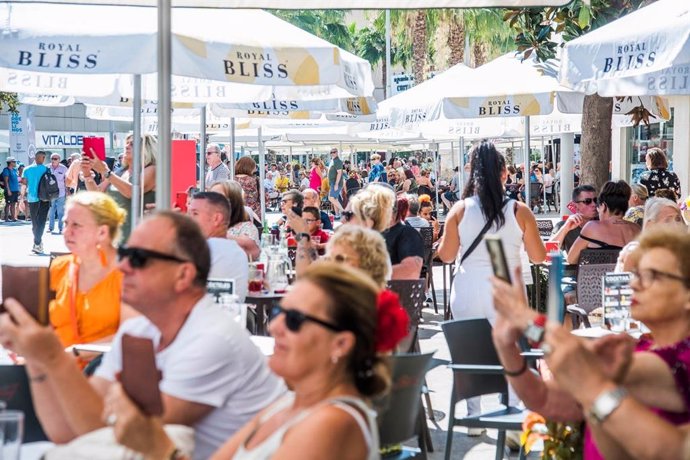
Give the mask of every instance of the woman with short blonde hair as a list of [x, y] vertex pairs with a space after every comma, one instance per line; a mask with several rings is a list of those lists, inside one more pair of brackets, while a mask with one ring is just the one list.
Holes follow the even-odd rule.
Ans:
[[348, 224], [344, 224], [338, 230], [329, 240], [326, 247], [326, 258], [338, 262], [343, 262], [353, 267], [358, 268], [367, 273], [380, 288], [384, 289], [391, 275], [391, 269], [390, 258], [386, 246], [384, 238], [376, 231], [359, 226]]

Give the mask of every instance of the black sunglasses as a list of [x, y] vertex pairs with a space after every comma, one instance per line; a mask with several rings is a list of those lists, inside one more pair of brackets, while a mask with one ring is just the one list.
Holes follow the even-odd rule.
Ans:
[[354, 213], [353, 211], [345, 210], [341, 212], [341, 221], [346, 223], [350, 221], [354, 215]]
[[279, 306], [275, 306], [271, 311], [270, 319], [273, 320], [283, 312], [285, 315], [285, 324], [288, 330], [292, 332], [298, 332], [306, 321], [311, 321], [335, 332], [342, 332], [344, 329], [322, 320], [293, 309], [285, 309]]
[[117, 250], [118, 261], [122, 261], [123, 258], [128, 258], [130, 266], [135, 269], [144, 268], [148, 263], [149, 259], [155, 259], [172, 261], [180, 263], [185, 263], [190, 261], [179, 258], [175, 256], [141, 248], [131, 247], [120, 245]]
[[585, 198], [587, 199], [576, 201], [574, 202], [579, 203], [583, 203], [587, 205], [593, 204], [591, 203], [597, 204], [598, 199], [596, 198]]

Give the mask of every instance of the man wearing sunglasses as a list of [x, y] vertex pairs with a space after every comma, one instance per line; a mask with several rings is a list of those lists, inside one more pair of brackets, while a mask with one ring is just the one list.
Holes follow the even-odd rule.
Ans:
[[555, 225], [551, 241], [558, 241], [562, 249], [568, 252], [579, 236], [582, 229], [588, 221], [598, 219], [597, 204], [597, 193], [595, 188], [590, 185], [581, 185], [574, 189], [572, 195], [572, 202], [569, 208], [574, 213], [569, 216], [567, 220], [559, 222]]
[[265, 407], [284, 393], [284, 385], [269, 371], [264, 358], [234, 318], [213, 304], [213, 299], [205, 293], [210, 264], [208, 245], [197, 224], [188, 217], [179, 213], [161, 212], [148, 217], [132, 232], [127, 245], [118, 249], [119, 269], [124, 273], [122, 299], [142, 314], [122, 324], [94, 376], [87, 380], [70, 355], [64, 352], [56, 335], [50, 328], [39, 325], [20, 304], [10, 299], [5, 302], [9, 314], [0, 314], [0, 342], [24, 357], [37, 413], [43, 429], [53, 442], [64, 443], [108, 424], [118, 426], [106, 396], [122, 368], [122, 334], [153, 339], [157, 366], [163, 375], [159, 385], [164, 406], [163, 423], [191, 426], [195, 431], [194, 459], [206, 459], [235, 432]]
[[210, 143], [206, 149], [206, 162], [209, 168], [205, 179], [207, 188], [214, 183], [220, 181], [225, 181], [230, 179], [230, 173], [229, 168], [222, 162], [220, 146], [214, 143]]
[[211, 264], [209, 278], [218, 279], [233, 279], [235, 283], [235, 293], [238, 297], [240, 302], [244, 301], [248, 288], [248, 262], [247, 255], [237, 242], [226, 237], [231, 212], [229, 203], [225, 196], [215, 192], [199, 192], [194, 194], [188, 208], [188, 215], [197, 222], [209, 245], [211, 257]]

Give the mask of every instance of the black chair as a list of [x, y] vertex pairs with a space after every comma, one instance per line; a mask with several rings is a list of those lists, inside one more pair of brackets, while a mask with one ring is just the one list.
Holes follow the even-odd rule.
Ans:
[[0, 401], [4, 401], [8, 410], [21, 410], [24, 414], [24, 430], [23, 443], [43, 441], [47, 441], [48, 439], [41, 426], [35, 413], [27, 374], [24, 366], [16, 365], [0, 365]]
[[[446, 460], [451, 458], [453, 432], [453, 426], [463, 426], [469, 428], [477, 428], [498, 429], [498, 435], [495, 459], [500, 460], [504, 457], [506, 430], [521, 430], [526, 412], [508, 405], [508, 388], [503, 367], [498, 358], [491, 336], [491, 326], [485, 318], [448, 321], [441, 325], [448, 345], [451, 357], [450, 367], [453, 372], [453, 387], [451, 395], [445, 456]], [[499, 393], [506, 408], [493, 412], [461, 418], [455, 418], [455, 405], [461, 400], [495, 393]], [[520, 450], [520, 459], [525, 457]]]
[[544, 239], [551, 239], [552, 233], [554, 226], [552, 220], [548, 219], [537, 219], [536, 221], [538, 230], [541, 238]]
[[424, 227], [418, 229], [423, 240], [424, 244], [424, 259], [422, 272], [422, 276], [425, 280], [426, 286], [430, 286], [431, 293], [434, 306], [435, 313], [438, 313], [438, 308], [433, 277], [433, 255], [434, 251], [433, 246], [433, 227]]
[[578, 329], [583, 325], [587, 328], [591, 327], [588, 316], [590, 312], [602, 305], [602, 287], [603, 277], [606, 273], [614, 271], [615, 267], [614, 263], [602, 264], [587, 263], [579, 265], [578, 269], [576, 290], [578, 303], [567, 306], [566, 310], [570, 313], [573, 329]]
[[434, 195], [434, 191], [429, 187], [424, 185], [420, 185], [417, 190], [417, 194], [420, 195], [426, 194], [433, 198]]
[[608, 264], [617, 262], [620, 251], [620, 249], [607, 249], [589, 248], [581, 251], [579, 260], [578, 261], [578, 270], [581, 265], [593, 264]]
[[398, 354], [390, 357], [392, 370], [392, 384], [391, 391], [384, 397], [374, 401], [374, 405], [377, 409], [378, 415], [379, 437], [381, 446], [400, 444], [414, 437], [418, 440], [419, 448], [403, 447], [398, 454], [384, 457], [388, 459], [400, 460], [410, 458], [426, 458], [427, 447], [426, 440], [420, 418], [425, 417], [421, 408], [420, 396], [425, 379], [425, 375], [431, 366], [433, 352], [425, 354]]
[[407, 312], [410, 320], [407, 337], [400, 342], [399, 348], [402, 352], [415, 353], [419, 353], [420, 349], [418, 337], [418, 328], [422, 315], [422, 310], [425, 298], [425, 282], [422, 278], [417, 280], [392, 280], [388, 281], [388, 289], [396, 293], [400, 297], [400, 301], [403, 307]]
[[544, 203], [543, 196], [543, 184], [536, 182], [532, 182], [528, 185], [530, 185], [530, 208], [532, 211], [536, 205], [539, 209], [539, 213], [543, 212], [542, 207]]

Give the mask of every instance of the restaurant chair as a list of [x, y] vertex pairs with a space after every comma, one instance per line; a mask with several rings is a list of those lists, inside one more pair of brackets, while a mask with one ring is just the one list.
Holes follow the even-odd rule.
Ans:
[[[521, 431], [526, 411], [508, 405], [508, 385], [504, 373], [504, 369], [499, 360], [491, 336], [491, 326], [486, 318], [446, 321], [442, 326], [452, 359], [449, 367], [453, 372], [453, 382], [448, 419], [448, 428], [444, 460], [451, 460], [453, 433], [453, 426], [462, 426], [468, 428], [498, 429], [495, 458], [499, 460], [503, 459], [505, 452], [506, 430]], [[474, 397], [498, 393], [501, 397], [501, 402], [506, 408], [486, 413], [459, 418], [455, 417], [455, 406], [459, 401]], [[520, 460], [525, 458], [521, 448], [519, 455]]]
[[24, 412], [24, 430], [23, 443], [35, 442], [48, 440], [35, 413], [27, 373], [24, 365], [0, 365], [0, 400], [5, 402], [7, 410], [18, 410]]
[[579, 260], [578, 261], [578, 271], [581, 266], [589, 264], [615, 264], [619, 258], [620, 249], [607, 249], [589, 248], [581, 251]]
[[552, 219], [537, 219], [536, 221], [538, 230], [541, 238], [547, 240], [551, 238], [554, 226]]
[[431, 366], [433, 352], [425, 354], [397, 354], [389, 357], [392, 370], [392, 383], [390, 392], [385, 396], [374, 401], [374, 406], [377, 410], [380, 445], [385, 446], [400, 444], [416, 436], [419, 447], [415, 448], [403, 446], [399, 453], [381, 458], [399, 460], [413, 458], [419, 458], [426, 459], [427, 442], [422, 424], [424, 420], [420, 396], [425, 379], [425, 375]]
[[435, 313], [438, 313], [438, 308], [433, 277], [433, 255], [434, 251], [433, 244], [433, 227], [424, 227], [418, 229], [423, 240], [424, 246], [424, 259], [423, 263], [422, 276], [425, 280], [425, 285], [430, 287]]
[[571, 314], [572, 329], [579, 329], [583, 324], [585, 328], [590, 328], [591, 325], [588, 317], [589, 313], [602, 305], [602, 289], [603, 277], [606, 273], [613, 272], [615, 268], [615, 264], [593, 264], [589, 263], [580, 265], [578, 269], [576, 290], [578, 303], [566, 306], [567, 312]]
[[542, 208], [544, 203], [543, 196], [543, 189], [541, 183], [530, 182], [530, 210], [533, 211], [535, 206], [538, 207], [538, 212], [540, 213], [544, 212]]

